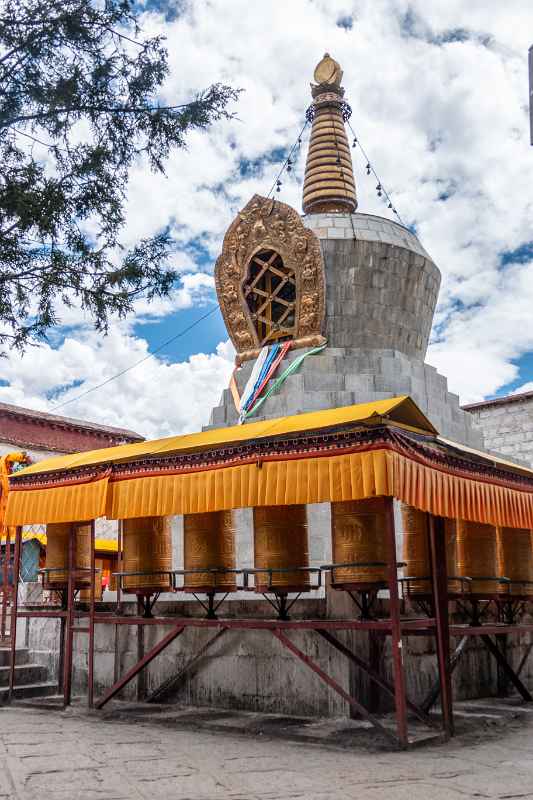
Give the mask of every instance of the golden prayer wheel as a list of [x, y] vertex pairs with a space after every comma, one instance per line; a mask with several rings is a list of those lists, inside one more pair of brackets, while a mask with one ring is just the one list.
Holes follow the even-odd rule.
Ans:
[[[94, 601], [101, 601], [103, 596], [102, 575], [103, 559], [95, 559], [95, 564], [94, 587]], [[79, 599], [83, 602], [90, 602], [91, 589], [89, 588], [81, 589]]]
[[45, 568], [53, 571], [46, 573], [46, 584], [51, 588], [65, 588], [68, 584], [69, 546], [70, 533], [73, 532], [73, 563], [75, 571], [79, 570], [74, 579], [74, 586], [78, 589], [90, 586], [91, 580], [90, 572], [91, 562], [91, 522], [82, 522], [80, 523], [49, 523], [46, 528], [47, 538]]
[[333, 569], [332, 582], [336, 587], [340, 585], [362, 591], [377, 588], [387, 582], [387, 507], [385, 498], [374, 498], [373, 499], [331, 503], [331, 523], [333, 560], [334, 564], [353, 563], [369, 564], [377, 563], [382, 565], [374, 566], [341, 567]]
[[405, 576], [414, 578], [408, 582], [406, 587], [409, 595], [430, 595], [432, 591], [430, 578], [431, 572], [429, 545], [428, 518], [426, 513], [402, 503], [401, 509], [403, 536], [403, 550], [402, 559], [406, 565], [404, 569]]
[[499, 583], [497, 579], [501, 576], [498, 563], [498, 554], [496, 528], [492, 525], [462, 520], [457, 520], [457, 574], [462, 577], [468, 577], [472, 579], [465, 591], [478, 596], [489, 596], [506, 593], [506, 589], [504, 584]]
[[445, 517], [446, 561], [447, 559], [448, 591], [449, 594], [458, 594], [464, 591], [468, 591], [468, 587], [464, 587], [461, 581], [451, 579], [455, 576], [459, 574], [457, 564], [458, 564], [457, 551], [457, 520]]
[[528, 529], [517, 529], [506, 527], [497, 528], [499, 573], [509, 579], [511, 583], [508, 590], [510, 595], [515, 595], [529, 596], [533, 595], [533, 532]]
[[172, 569], [172, 549], [171, 526], [169, 517], [155, 517], [133, 518], [123, 520], [123, 564], [122, 571], [135, 573], [142, 571], [142, 575], [125, 576], [122, 580], [122, 586], [125, 592], [147, 595], [171, 590], [172, 586], [171, 576], [167, 574], [156, 574], [163, 572], [169, 573]]
[[[206, 513], [188, 514], [184, 515], [184, 570], [214, 569], [230, 570], [235, 568], [235, 527], [232, 511], [219, 511]], [[222, 572], [203, 572], [184, 574], [184, 589], [196, 592], [231, 592], [237, 589], [235, 574]]]
[[[432, 595], [431, 574], [431, 563], [429, 545], [429, 521], [427, 513], [406, 504], [402, 504], [401, 509], [403, 533], [403, 550], [402, 559], [405, 563], [404, 575], [414, 579], [407, 582], [407, 591], [409, 595]], [[455, 520], [445, 518], [445, 541], [448, 582], [448, 594], [458, 594], [461, 590], [460, 581], [450, 580], [456, 573], [456, 525]]]
[[309, 567], [309, 548], [306, 504], [284, 506], [267, 506], [254, 508], [254, 564], [256, 570], [287, 570], [287, 572], [260, 572], [255, 575], [255, 591], [264, 592], [272, 591], [282, 594], [309, 590], [309, 573], [304, 570], [299, 571], [294, 568]]

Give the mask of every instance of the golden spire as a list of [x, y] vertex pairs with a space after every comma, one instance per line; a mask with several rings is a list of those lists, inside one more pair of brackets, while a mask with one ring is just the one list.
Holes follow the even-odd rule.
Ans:
[[328, 213], [332, 212], [349, 213], [356, 211], [357, 202], [351, 155], [344, 124], [351, 111], [348, 105], [343, 99], [344, 91], [340, 85], [343, 73], [339, 64], [326, 53], [314, 71], [315, 84], [311, 84], [313, 102], [308, 111], [308, 119], [313, 119], [309, 150], [307, 158], [303, 194], [303, 213]]

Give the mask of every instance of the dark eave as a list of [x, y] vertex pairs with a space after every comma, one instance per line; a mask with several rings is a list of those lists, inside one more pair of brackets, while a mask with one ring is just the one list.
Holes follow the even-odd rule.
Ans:
[[499, 397], [471, 404], [463, 405], [462, 409], [466, 411], [475, 411], [486, 408], [501, 406], [533, 400], [533, 391]]
[[6, 416], [38, 424], [43, 424], [47, 426], [95, 434], [114, 441], [120, 439], [127, 443], [139, 442], [144, 441], [144, 437], [130, 430], [57, 415], [51, 414], [46, 412], [29, 409], [5, 403], [0, 403], [0, 416]]

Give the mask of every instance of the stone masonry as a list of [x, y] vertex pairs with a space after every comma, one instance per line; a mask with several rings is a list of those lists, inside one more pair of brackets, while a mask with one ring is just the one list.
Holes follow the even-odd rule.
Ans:
[[464, 410], [471, 414], [475, 423], [483, 433], [486, 448], [497, 452], [514, 460], [518, 460], [533, 468], [533, 392], [528, 392], [464, 406]]
[[[250, 421], [273, 418], [298, 413], [379, 400], [401, 395], [410, 395], [420, 408], [430, 419], [440, 433], [454, 441], [476, 448], [483, 447], [482, 435], [467, 412], [460, 408], [458, 395], [448, 392], [446, 378], [438, 373], [435, 368], [421, 361], [410, 359], [403, 353], [393, 350], [366, 350], [351, 348], [329, 348], [306, 359], [299, 370], [288, 377], [282, 391], [270, 397], [257, 415], [251, 417]], [[210, 426], [219, 427], [237, 424], [238, 416], [230, 391], [225, 389], [220, 405], [212, 410]], [[254, 362], [246, 362], [236, 374], [238, 389], [242, 392], [250, 374]], [[303, 351], [290, 352], [280, 367], [280, 373]]]
[[307, 215], [303, 222], [320, 239], [326, 274], [326, 335], [329, 346], [369, 349], [393, 349], [413, 358], [421, 359], [425, 356], [440, 285], [440, 272], [418, 240], [409, 230], [394, 222], [371, 215], [358, 213], [350, 215]]

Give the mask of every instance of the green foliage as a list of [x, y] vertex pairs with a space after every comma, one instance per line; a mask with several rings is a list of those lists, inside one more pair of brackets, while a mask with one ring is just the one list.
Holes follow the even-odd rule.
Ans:
[[206, 128], [214, 121], [231, 116], [227, 105], [238, 97], [238, 91], [216, 83], [186, 104], [171, 107], [158, 104], [158, 93], [168, 73], [167, 52], [161, 37], [142, 38], [131, 0], [108, 0], [104, 3], [87, 0], [0, 0], [0, 345], [24, 348], [31, 339], [42, 337], [57, 322], [57, 301], [81, 305], [92, 317], [97, 330], [106, 331], [110, 316], [127, 314], [137, 296], [167, 296], [177, 276], [167, 265], [171, 242], [167, 232], [142, 240], [128, 253], [119, 247], [129, 170], [136, 159], [143, 154], [154, 171], [162, 172], [171, 149], [184, 147], [188, 130]]

